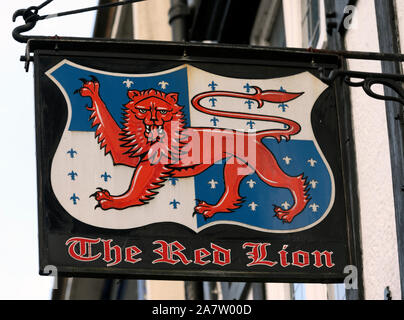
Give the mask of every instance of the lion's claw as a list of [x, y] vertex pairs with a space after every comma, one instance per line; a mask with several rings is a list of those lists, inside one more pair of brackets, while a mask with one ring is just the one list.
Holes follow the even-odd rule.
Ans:
[[213, 217], [216, 213], [220, 212], [220, 209], [215, 206], [211, 205], [204, 201], [200, 201], [196, 207], [195, 205], [194, 211], [194, 215], [196, 214], [200, 214], [204, 217], [205, 221], [209, 218]]
[[89, 196], [90, 198], [93, 197], [94, 197], [97, 202], [98, 202], [94, 209], [101, 208], [104, 210], [111, 208], [111, 207], [113, 200], [112, 196], [110, 195], [109, 191], [101, 188], [97, 188], [98, 191], [97, 191]]
[[291, 212], [289, 211], [284, 211], [282, 208], [275, 206], [274, 210], [275, 212], [275, 217], [279, 218], [283, 223], [291, 223], [293, 220], [295, 216], [296, 215], [291, 214]]
[[87, 80], [83, 78], [79, 78], [79, 79], [83, 84], [81, 88], [74, 91], [75, 95], [77, 93], [84, 97], [94, 97], [98, 95], [99, 89], [99, 82], [95, 76], [91, 75], [90, 76], [91, 80]]

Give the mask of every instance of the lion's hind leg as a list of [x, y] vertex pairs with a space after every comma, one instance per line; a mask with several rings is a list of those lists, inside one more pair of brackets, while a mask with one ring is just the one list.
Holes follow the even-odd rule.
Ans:
[[260, 156], [256, 160], [256, 172], [262, 181], [273, 187], [288, 189], [293, 197], [294, 203], [290, 208], [284, 209], [275, 205], [274, 208], [275, 215], [284, 222], [291, 223], [295, 217], [303, 211], [310, 200], [308, 193], [308, 186], [306, 180], [303, 175], [295, 177], [287, 175], [280, 167], [272, 153], [262, 145], [258, 145], [257, 148]]
[[194, 209], [195, 213], [203, 215], [205, 219], [213, 217], [217, 213], [229, 213], [236, 209], [240, 208], [240, 207], [243, 202], [243, 197], [240, 196], [239, 191], [239, 186], [242, 179], [247, 175], [253, 173], [253, 170], [244, 162], [240, 160], [235, 157], [230, 157], [227, 161], [224, 167], [224, 174], [225, 190], [220, 199], [217, 203], [213, 205], [208, 203], [204, 201], [199, 201], [199, 202]]
[[283, 209], [277, 206], [274, 206], [275, 215], [281, 220], [288, 223], [291, 223], [295, 217], [301, 213], [305, 208], [310, 200], [308, 193], [308, 187], [306, 183], [306, 179], [302, 175], [297, 177], [291, 177], [293, 178], [289, 183], [287, 187], [293, 195], [294, 205], [288, 209]]

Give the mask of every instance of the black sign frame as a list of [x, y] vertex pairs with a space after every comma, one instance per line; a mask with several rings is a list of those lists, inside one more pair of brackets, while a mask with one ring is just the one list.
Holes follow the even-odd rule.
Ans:
[[[338, 56], [317, 53], [232, 46], [161, 42], [106, 42], [94, 41], [30, 40], [28, 49], [34, 53], [35, 81], [35, 102], [37, 154], [40, 274], [47, 274], [43, 271], [49, 265], [57, 266], [59, 276], [185, 280], [332, 283], [343, 282], [345, 265], [356, 265], [358, 238], [353, 236], [351, 224], [357, 213], [350, 210], [350, 198], [348, 193], [355, 189], [343, 167], [347, 154], [340, 137], [344, 127], [343, 119], [344, 107], [337, 103], [338, 86], [331, 85], [315, 107], [317, 111], [312, 116], [313, 128], [321, 146], [330, 144], [335, 147], [323, 150], [336, 176], [336, 195], [335, 206], [325, 221], [313, 228], [299, 233], [285, 234], [268, 234], [235, 226], [213, 226], [197, 234], [178, 225], [164, 223], [127, 230], [108, 230], [87, 225], [73, 218], [60, 206], [51, 189], [49, 174], [52, 160], [66, 121], [66, 104], [62, 95], [44, 74], [50, 68], [65, 58], [92, 68], [117, 72], [142, 73], [158, 71], [163, 67], [189, 64], [221, 72], [224, 76], [247, 77], [247, 71], [264, 78], [270, 70], [273, 76], [297, 73], [296, 70], [308, 71], [319, 78], [322, 73], [340, 68], [342, 62]], [[174, 265], [153, 263], [159, 258], [158, 252], [164, 245], [176, 242], [184, 246], [184, 253], [191, 261], [195, 249], [206, 248], [212, 255], [215, 248], [232, 249], [232, 261], [231, 266], [220, 266], [220, 256], [218, 256], [218, 265], [206, 270], [192, 263], [186, 265], [180, 262]], [[305, 269], [295, 266], [280, 267], [282, 254], [290, 259], [293, 252], [306, 251], [313, 257], [315, 251], [322, 252], [326, 250], [332, 251], [335, 265], [332, 270], [311, 265]], [[66, 241], [75, 237], [99, 240], [94, 244], [93, 253], [103, 252], [105, 256], [93, 262], [75, 261], [68, 256]], [[106, 267], [105, 250], [107, 245], [111, 251], [114, 245], [119, 245], [123, 252], [132, 245], [142, 249], [141, 261], [135, 264], [123, 262], [113, 267]], [[252, 260], [246, 255], [253, 250], [253, 246], [241, 247], [246, 243], [270, 243], [270, 254], [266, 258], [277, 262], [275, 267], [259, 266], [252, 268], [246, 267]], [[134, 60], [138, 67], [129, 67]], [[215, 238], [219, 234], [225, 238]], [[331, 235], [332, 241], [325, 239]]]

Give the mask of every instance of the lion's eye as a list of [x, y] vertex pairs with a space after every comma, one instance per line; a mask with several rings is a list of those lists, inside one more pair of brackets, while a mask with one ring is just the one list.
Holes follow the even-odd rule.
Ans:
[[148, 111], [146, 109], [138, 109], [141, 114], [144, 114]]
[[164, 115], [167, 114], [167, 110], [160, 110], [160, 113]]

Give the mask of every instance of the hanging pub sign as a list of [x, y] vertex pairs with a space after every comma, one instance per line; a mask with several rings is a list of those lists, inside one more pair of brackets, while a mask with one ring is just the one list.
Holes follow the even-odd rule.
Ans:
[[231, 47], [153, 42], [126, 44], [89, 44], [55, 40], [33, 42], [35, 62], [40, 254], [41, 273], [48, 264], [56, 266], [59, 274], [73, 276], [105, 276], [142, 278], [248, 281], [338, 282], [344, 279], [343, 268], [351, 263], [348, 239], [348, 225], [341, 157], [336, 89], [319, 80], [318, 68], [335, 69], [340, 61], [334, 56], [294, 53], [275, 53], [269, 50]]

